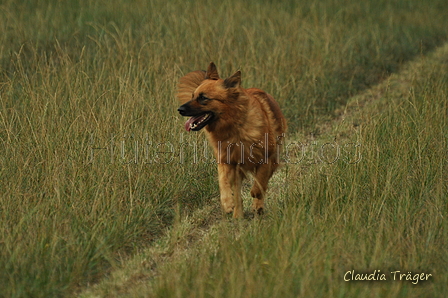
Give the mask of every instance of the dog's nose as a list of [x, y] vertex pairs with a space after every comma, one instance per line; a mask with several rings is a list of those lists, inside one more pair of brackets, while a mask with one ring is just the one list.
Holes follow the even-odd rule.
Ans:
[[183, 117], [186, 113], [186, 109], [184, 105], [180, 106], [178, 109], [178, 111]]

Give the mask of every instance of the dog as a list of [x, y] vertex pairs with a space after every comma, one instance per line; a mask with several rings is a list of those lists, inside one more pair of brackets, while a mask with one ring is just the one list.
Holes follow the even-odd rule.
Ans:
[[190, 131], [198, 131], [204, 128], [208, 139], [213, 148], [218, 167], [218, 173], [221, 205], [225, 213], [233, 213], [234, 218], [244, 218], [241, 191], [242, 182], [249, 172], [254, 176], [254, 183], [250, 193], [253, 198], [252, 211], [257, 214], [262, 214], [264, 209], [264, 202], [269, 180], [280, 164], [280, 152], [287, 127], [286, 121], [278, 104], [273, 97], [260, 89], [254, 88], [245, 89], [241, 87], [241, 71], [237, 72], [225, 79], [220, 78], [215, 64], [211, 62], [208, 67], [207, 71], [192, 71], [179, 79], [177, 97], [182, 105], [178, 109], [179, 115], [191, 117], [185, 122], [185, 130]]

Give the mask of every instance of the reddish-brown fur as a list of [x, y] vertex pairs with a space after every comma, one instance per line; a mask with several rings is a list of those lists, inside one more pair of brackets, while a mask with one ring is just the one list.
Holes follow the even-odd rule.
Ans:
[[278, 105], [272, 96], [260, 89], [254, 88], [245, 89], [241, 87], [241, 73], [238, 71], [233, 75], [223, 80], [219, 76], [214, 64], [210, 63], [207, 72], [199, 71], [190, 72], [180, 79], [177, 96], [182, 104], [178, 111], [185, 116], [202, 115], [209, 112], [214, 117], [205, 127], [209, 141], [213, 147], [218, 163], [219, 184], [222, 204], [224, 211], [228, 213], [233, 212], [233, 216], [237, 218], [243, 217], [243, 211], [241, 195], [241, 184], [247, 173], [252, 173], [254, 177], [254, 184], [251, 190], [251, 195], [254, 199], [252, 209], [259, 214], [263, 211], [265, 194], [267, 189], [268, 181], [279, 165], [279, 153], [286, 129], [286, 122]]

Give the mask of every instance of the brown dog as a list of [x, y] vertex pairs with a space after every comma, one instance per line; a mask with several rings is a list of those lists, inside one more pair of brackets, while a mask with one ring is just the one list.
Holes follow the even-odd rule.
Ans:
[[220, 195], [223, 208], [226, 213], [233, 212], [233, 218], [243, 218], [243, 207], [241, 195], [241, 184], [248, 171], [254, 175], [254, 184], [250, 192], [253, 199], [253, 211], [259, 213], [263, 212], [265, 194], [267, 189], [268, 181], [279, 165], [281, 142], [287, 127], [285, 119], [277, 103], [272, 96], [259, 89], [253, 88], [245, 89], [241, 87], [241, 72], [239, 71], [224, 80], [219, 77], [215, 64], [211, 62], [207, 71], [192, 71], [180, 79], [177, 96], [182, 105], [177, 109], [182, 116], [191, 116], [184, 125], [187, 131], [198, 131], [205, 127], [209, 141], [213, 147], [218, 166]]

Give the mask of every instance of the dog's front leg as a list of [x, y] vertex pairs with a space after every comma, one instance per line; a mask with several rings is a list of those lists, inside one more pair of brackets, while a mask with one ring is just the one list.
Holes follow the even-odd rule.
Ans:
[[241, 193], [241, 186], [242, 176], [239, 169], [239, 166], [232, 165], [220, 163], [218, 166], [219, 183], [221, 203], [223, 208], [224, 212], [229, 213], [233, 212], [233, 218], [243, 218], [243, 209]]
[[218, 165], [218, 172], [219, 184], [221, 204], [223, 209], [225, 213], [231, 213], [234, 209], [235, 205], [234, 203], [232, 189], [232, 185], [230, 181], [232, 175], [229, 165], [220, 163]]

